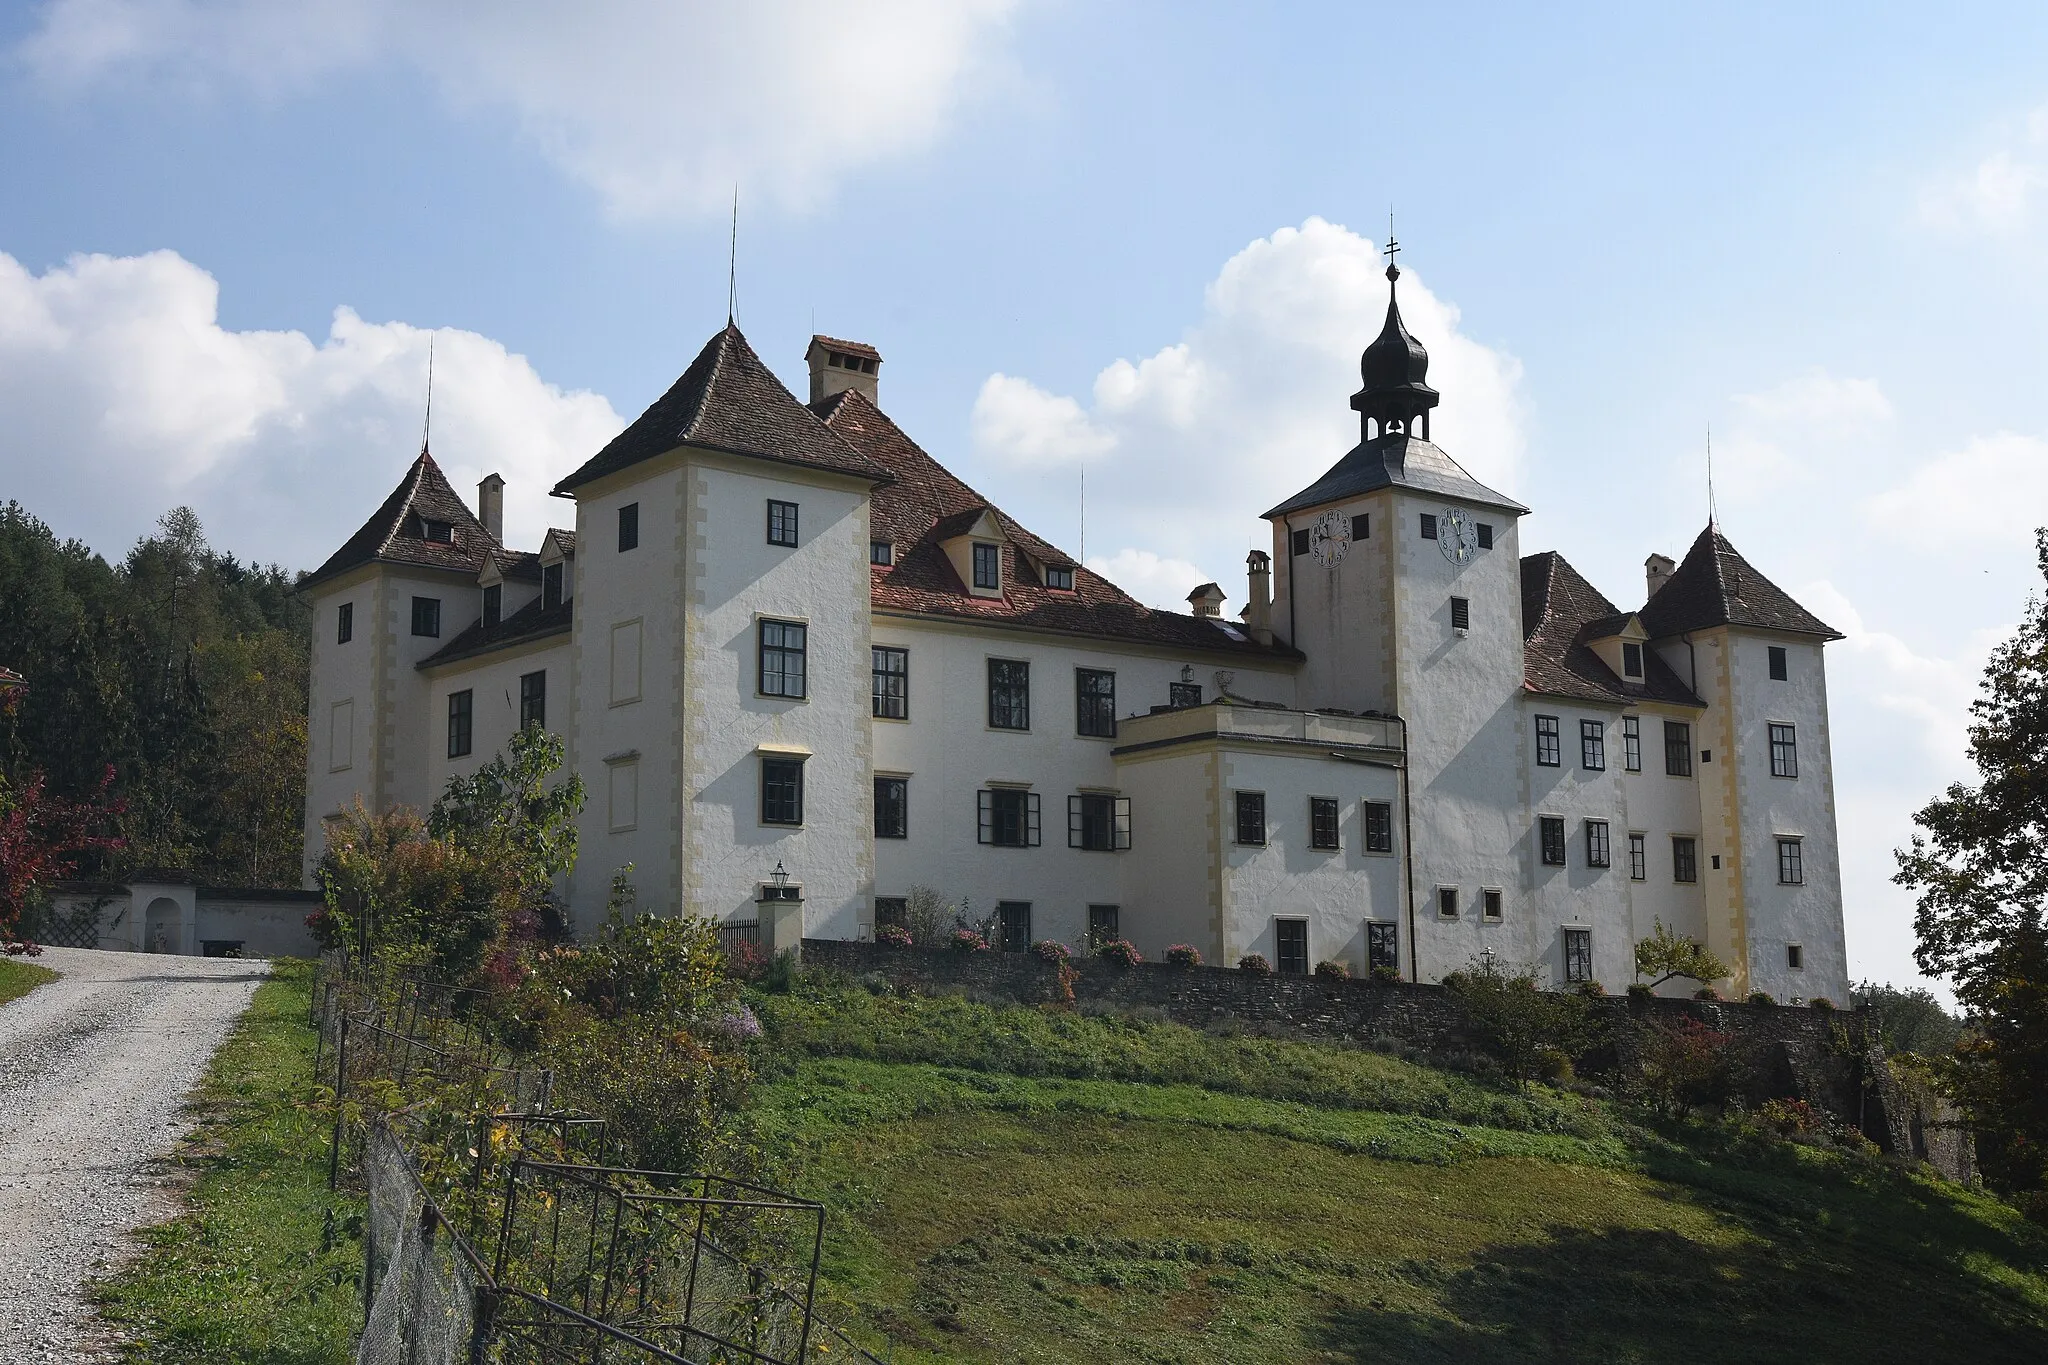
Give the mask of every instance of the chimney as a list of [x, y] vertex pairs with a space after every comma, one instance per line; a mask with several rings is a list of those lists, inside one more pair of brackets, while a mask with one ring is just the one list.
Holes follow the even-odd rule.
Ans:
[[1645, 563], [1647, 594], [1652, 599], [1674, 574], [1676, 566], [1675, 561], [1665, 555], [1653, 554], [1646, 559]]
[[858, 390], [871, 402], [878, 406], [878, 372], [881, 359], [878, 351], [863, 343], [846, 341], [814, 334], [806, 354], [810, 375], [810, 402], [814, 404], [848, 389]]
[[492, 473], [479, 482], [478, 511], [479, 519], [492, 539], [502, 545], [503, 531], [503, 490], [506, 482], [498, 473]]
[[1249, 595], [1243, 618], [1254, 637], [1261, 644], [1272, 644], [1272, 633], [1270, 627], [1271, 595], [1271, 558], [1267, 552], [1254, 549], [1249, 552], [1247, 560]]
[[1213, 582], [1206, 582], [1195, 588], [1187, 597], [1195, 616], [1215, 619], [1221, 617], [1221, 605], [1226, 596], [1219, 585]]

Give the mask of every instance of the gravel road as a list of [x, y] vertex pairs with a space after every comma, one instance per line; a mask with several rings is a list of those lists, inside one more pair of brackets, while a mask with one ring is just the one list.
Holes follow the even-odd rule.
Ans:
[[267, 972], [267, 963], [55, 948], [36, 960], [63, 976], [0, 1008], [0, 1363], [100, 1360], [92, 1345], [104, 1335], [85, 1297], [86, 1282], [105, 1273], [130, 1248], [129, 1231], [169, 1216], [175, 1210], [164, 1158], [191, 1127], [183, 1103]]

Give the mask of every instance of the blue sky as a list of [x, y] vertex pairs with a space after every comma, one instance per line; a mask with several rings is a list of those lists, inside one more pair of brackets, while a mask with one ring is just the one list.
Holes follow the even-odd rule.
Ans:
[[740, 324], [793, 387], [813, 328], [879, 346], [884, 404], [937, 455], [1051, 538], [1076, 549], [1079, 468], [1089, 470], [1087, 555], [1149, 600], [1172, 603], [1203, 576], [1241, 596], [1242, 556], [1262, 511], [1343, 453], [1355, 353], [1377, 329], [1384, 288], [1371, 270], [1394, 205], [1414, 325], [1437, 357], [1441, 443], [1530, 504], [1523, 549], [1559, 548], [1621, 605], [1636, 604], [1647, 552], [1682, 553], [1705, 519], [1703, 434], [1714, 428], [1722, 527], [1751, 560], [1851, 637], [1830, 651], [1852, 964], [1875, 977], [1910, 977], [1910, 904], [1885, 880], [1911, 811], [1961, 767], [1962, 724], [1983, 655], [2039, 585], [2030, 545], [2048, 487], [2042, 231], [2048, 204], [2048, 11], [2034, 6], [1800, 7], [1076, 4], [1002, 0], [683, 7], [643, 0], [477, 7], [356, 0], [289, 8], [236, 0], [61, 0], [0, 10], [0, 492], [113, 554], [174, 502], [195, 505], [219, 545], [308, 567], [357, 524], [414, 450], [427, 331], [441, 356], [435, 447], [458, 480], [504, 468], [517, 533], [569, 515], [537, 494], [663, 390], [724, 318], [728, 197], [740, 182]]

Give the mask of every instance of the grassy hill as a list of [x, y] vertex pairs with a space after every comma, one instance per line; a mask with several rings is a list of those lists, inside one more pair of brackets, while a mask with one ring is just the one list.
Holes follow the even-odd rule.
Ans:
[[791, 1155], [794, 1182], [832, 1208], [825, 1267], [835, 1314], [887, 1332], [897, 1361], [1189, 1362], [1665, 1361], [1694, 1356], [1751, 1361], [2048, 1360], [2048, 1235], [1998, 1203], [1846, 1148], [1788, 1143], [1733, 1124], [1644, 1126], [1609, 1103], [1539, 1086], [1524, 1093], [1362, 1049], [1243, 1036], [1222, 1038], [1169, 1024], [941, 999], [911, 999], [811, 984], [756, 1000], [775, 1058], [754, 1110], [764, 1144]]

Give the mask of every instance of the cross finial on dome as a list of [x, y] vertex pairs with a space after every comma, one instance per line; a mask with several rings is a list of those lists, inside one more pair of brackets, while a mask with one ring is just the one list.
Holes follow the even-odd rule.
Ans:
[[1381, 249], [1388, 261], [1386, 275], [1390, 282], [1398, 281], [1400, 272], [1393, 258], [1401, 249], [1394, 232], [1394, 213], [1390, 204], [1389, 213], [1389, 228], [1385, 246]]

